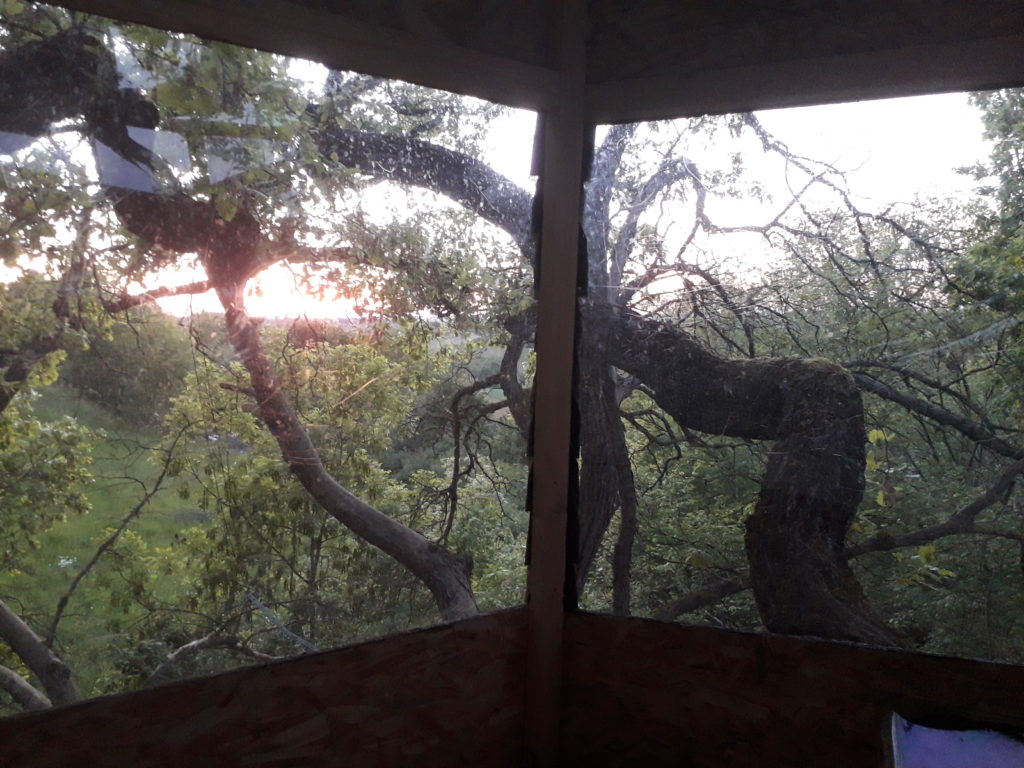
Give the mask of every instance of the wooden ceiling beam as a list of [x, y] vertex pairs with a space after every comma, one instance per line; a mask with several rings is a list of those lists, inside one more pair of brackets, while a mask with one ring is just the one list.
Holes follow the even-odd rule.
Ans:
[[853, 101], [953, 91], [988, 89], [1024, 85], [1024, 35], [1009, 35], [996, 38], [916, 46], [870, 52], [638, 78], [588, 85], [586, 98], [588, 119], [596, 123], [617, 123]]
[[60, 5], [72, 9], [229, 43], [317, 61], [333, 69], [356, 71], [474, 96], [510, 106], [538, 110], [552, 106], [558, 96], [558, 73], [551, 69], [374, 24], [358, 21], [338, 12], [312, 8], [283, 0], [260, 0], [256, 3], [230, 0], [54, 0]]

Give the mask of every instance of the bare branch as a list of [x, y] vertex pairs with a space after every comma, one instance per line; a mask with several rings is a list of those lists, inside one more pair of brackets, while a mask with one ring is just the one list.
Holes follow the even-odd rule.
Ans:
[[941, 425], [951, 427], [993, 453], [1016, 460], [1024, 459], [1024, 448], [1019, 447], [997, 436], [985, 426], [926, 401], [901, 392], [879, 380], [862, 373], [854, 373], [853, 376], [859, 388], [902, 406], [911, 411], [926, 417]]
[[168, 677], [172, 667], [204, 651], [215, 650], [228, 650], [254, 659], [261, 662], [267, 662], [279, 659], [279, 657], [259, 652], [244, 645], [237, 637], [220, 635], [214, 633], [185, 644], [169, 653], [156, 669], [152, 672], [146, 682], [147, 686], [153, 685]]
[[977, 533], [988, 535], [1004, 535], [985, 528], [980, 529], [975, 526], [975, 520], [980, 513], [997, 503], [1005, 500], [1018, 478], [1024, 471], [1024, 460], [1011, 464], [985, 493], [941, 523], [902, 534], [880, 534], [845, 550], [843, 555], [849, 559], [871, 552], [883, 551], [926, 544], [937, 539], [952, 535]]
[[112, 314], [122, 312], [134, 307], [153, 302], [161, 298], [190, 294], [200, 294], [209, 291], [212, 287], [208, 281], [204, 280], [177, 286], [164, 286], [139, 294], [123, 296], [113, 301], [104, 302], [105, 309]]

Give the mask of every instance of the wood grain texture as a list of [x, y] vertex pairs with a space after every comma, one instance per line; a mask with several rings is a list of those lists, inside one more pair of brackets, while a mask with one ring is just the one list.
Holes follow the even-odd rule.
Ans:
[[590, 0], [591, 29], [588, 44], [588, 82], [596, 83], [650, 76], [691, 73], [734, 67], [766, 65], [779, 62], [990, 38], [1019, 33], [1024, 29], [1024, 6], [1016, 0], [772, 0], [750, 0], [746, 2], [679, 2], [675, 0]]
[[583, 108], [585, 57], [584, 44], [585, 0], [564, 0], [559, 24], [560, 76], [559, 107], [544, 115], [543, 166], [541, 179], [542, 225], [537, 274], [537, 328], [535, 346], [537, 369], [535, 378], [531, 468], [529, 565], [527, 609], [528, 623], [526, 683], [525, 746], [529, 765], [554, 766], [557, 758], [562, 660], [568, 512], [571, 477], [576, 468], [571, 448], [571, 423], [576, 322], [576, 295], [580, 250], [585, 130]]
[[1020, 729], [1024, 724], [1024, 668], [787, 637], [746, 634], [595, 615], [569, 615], [566, 620], [566, 644], [563, 725], [563, 766], [714, 766], [720, 768], [762, 766], [827, 766], [831, 768], [882, 768], [888, 764], [889, 717], [894, 711], [911, 720], [936, 726], [986, 723]]
[[522, 733], [525, 618], [522, 608], [337, 650], [49, 711], [0, 720], [0, 764], [5, 768], [52, 768], [126, 766], [134, 768], [258, 766], [264, 768], [335, 766], [394, 766], [517, 765]]
[[934, 93], [1014, 87], [1024, 84], [1024, 33], [984, 39], [948, 42], [876, 51], [649, 76], [589, 85], [587, 93], [587, 118], [598, 123], [632, 122], [764, 109], [803, 106]]
[[68, 8], [286, 55], [312, 59], [334, 69], [352, 70], [470, 95], [513, 106], [536, 110], [556, 103], [557, 72], [531, 61], [546, 57], [547, 28], [535, 16], [546, 8], [537, 0], [509, 5], [502, 14], [492, 14], [477, 36], [469, 34], [486, 9], [459, 15], [456, 6], [472, 4], [468, 1], [435, 9], [432, 0], [371, 3], [348, 0], [321, 2], [311, 0], [53, 0]]
[[673, 0], [592, 0], [590, 37], [588, 41], [588, 117], [596, 122], [624, 122], [973, 89], [1004, 87], [1024, 84], [1024, 5], [1016, 0], [756, 0], [750, 2], [680, 3]]

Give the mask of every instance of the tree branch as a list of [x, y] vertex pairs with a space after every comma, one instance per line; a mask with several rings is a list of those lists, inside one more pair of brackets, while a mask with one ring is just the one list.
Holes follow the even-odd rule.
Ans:
[[12, 670], [0, 664], [0, 688], [7, 692], [19, 706], [28, 711], [38, 711], [51, 708], [52, 704], [46, 696], [37, 690], [22, 677]]
[[863, 496], [864, 434], [862, 402], [852, 377], [837, 364], [819, 359], [786, 359], [725, 360], [705, 349], [685, 331], [619, 309], [587, 303], [583, 312], [585, 334], [601, 339], [609, 363], [638, 377], [648, 385], [656, 401], [679, 425], [712, 434], [774, 441], [754, 512], [747, 520], [745, 541], [757, 606], [769, 631], [898, 646], [900, 640], [872, 611], [852, 570], [839, 554]]
[[163, 286], [139, 294], [123, 296], [115, 300], [104, 302], [104, 308], [111, 314], [119, 313], [140, 305], [151, 303], [161, 298], [190, 294], [200, 294], [209, 291], [211, 287], [209, 281], [203, 280], [177, 286]]
[[321, 155], [372, 176], [421, 187], [447, 197], [507, 232], [526, 257], [533, 259], [534, 246], [531, 228], [533, 199], [529, 193], [482, 162], [465, 154], [414, 138], [365, 132], [324, 123], [318, 127], [317, 142]]
[[901, 534], [882, 533], [856, 545], [845, 549], [843, 553], [844, 558], [850, 559], [869, 553], [922, 545], [946, 536], [975, 533], [987, 535], [1004, 535], [987, 529], [979, 529], [974, 522], [980, 513], [997, 503], [1006, 499], [1020, 475], [1024, 472], [1024, 460], [1011, 464], [985, 493], [966, 506], [956, 512], [946, 521], [917, 530]]
[[1015, 460], [1024, 459], [1024, 449], [1017, 446], [997, 436], [985, 426], [921, 399], [901, 392], [879, 380], [862, 373], [852, 374], [858, 387], [884, 399], [898, 404], [911, 411], [926, 417], [941, 425], [951, 427], [993, 453]]
[[150, 675], [146, 682], [147, 687], [153, 685], [168, 677], [172, 667], [204, 651], [213, 650], [229, 650], [262, 662], [274, 661], [281, 657], [262, 653], [243, 645], [237, 637], [220, 635], [213, 633], [202, 638], [189, 642], [170, 652], [160, 664]]
[[706, 584], [665, 605], [655, 614], [654, 618], [666, 621], [673, 620], [686, 613], [694, 611], [716, 603], [725, 598], [749, 588], [750, 584], [750, 575], [745, 573], [735, 577]]
[[361, 538], [385, 552], [411, 571], [429, 588], [445, 620], [456, 620], [478, 614], [469, 576], [462, 563], [452, 553], [384, 514], [343, 487], [326, 470], [315, 447], [284, 392], [262, 347], [258, 325], [246, 314], [243, 297], [245, 282], [215, 286], [224, 309], [229, 339], [249, 374], [251, 386], [257, 397], [256, 412], [277, 441], [283, 458], [293, 474], [316, 501], [330, 514]]
[[24, 621], [0, 599], [0, 637], [5, 641], [40, 682], [49, 699], [56, 706], [73, 703], [79, 700], [79, 696], [72, 681], [70, 671], [64, 663]]

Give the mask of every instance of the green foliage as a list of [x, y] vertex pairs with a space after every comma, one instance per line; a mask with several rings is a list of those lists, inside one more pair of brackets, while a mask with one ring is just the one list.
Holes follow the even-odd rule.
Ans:
[[1024, 141], [1024, 97], [1017, 89], [972, 94], [972, 102], [982, 111], [986, 138], [992, 142], [991, 160], [988, 165], [973, 169], [974, 178], [989, 184], [981, 190], [991, 199], [991, 203], [977, 218], [978, 241], [955, 265], [958, 288], [966, 295], [966, 299], [981, 302], [999, 311], [1013, 312], [1021, 309], [1024, 290], [1024, 178], [1021, 165], [1021, 146]]
[[61, 369], [61, 381], [96, 402], [103, 404], [120, 417], [134, 424], [155, 426], [159, 425], [171, 398], [179, 392], [184, 378], [193, 366], [193, 351], [187, 332], [177, 323], [159, 311], [151, 308], [139, 308], [129, 313], [124, 322], [111, 325], [104, 335], [93, 335], [87, 345], [71, 351]]
[[[154, 308], [110, 314], [119, 299], [157, 280], [178, 283], [181, 275], [153, 270], [201, 267], [208, 254], [177, 254], [123, 225], [123, 192], [106, 187], [90, 131], [77, 115], [15, 152], [0, 176], [0, 256], [6, 269], [0, 288], [0, 357], [42, 350], [0, 421], [0, 551], [0, 594], [44, 635], [58, 600], [88, 564], [57, 630], [55, 646], [86, 696], [129, 689], [146, 682], [169, 651], [212, 632], [235, 635], [249, 647], [275, 656], [302, 652], [297, 636], [322, 648], [437, 621], [436, 606], [421, 582], [324, 512], [289, 474], [276, 442], [255, 414], [248, 380], [218, 315], [194, 315], [186, 330]], [[452, 461], [452, 399], [461, 388], [497, 372], [507, 334], [502, 321], [531, 303], [531, 267], [510, 242], [472, 215], [440, 207], [433, 196], [388, 185], [384, 204], [365, 202], [382, 185], [321, 154], [316, 133], [327, 126], [411, 137], [474, 154], [500, 107], [399, 83], [327, 71], [280, 57], [12, 0], [0, 4], [0, 45], [5, 51], [76, 25], [99, 41], [95, 51], [116, 60], [122, 89], [157, 107], [154, 177], [171, 194], [188, 196], [224, 225], [253, 219], [263, 236], [256, 256], [270, 263], [285, 259], [310, 293], [354, 300], [362, 316], [351, 325], [266, 322], [262, 340], [289, 397], [333, 476], [360, 499], [454, 551], [471, 568], [475, 594], [485, 611], [522, 600], [525, 475], [523, 442], [495, 386], [462, 398], [461, 458]], [[214, 672], [247, 662], [249, 657], [222, 651], [200, 654], [169, 671], [170, 677]], [[33, 415], [30, 391], [58, 380], [44, 392]], [[0, 663], [24, 672], [16, 657], [0, 649]], [[171, 485], [147, 497], [165, 468]]]
[[25, 553], [39, 546], [39, 536], [66, 519], [69, 514], [80, 514], [89, 510], [89, 504], [85, 492], [89, 482], [90, 445], [87, 433], [73, 419], [66, 417], [54, 422], [44, 422], [35, 417], [29, 397], [21, 396], [17, 405], [9, 407], [0, 415], [0, 510], [0, 571], [10, 571], [20, 566]]

